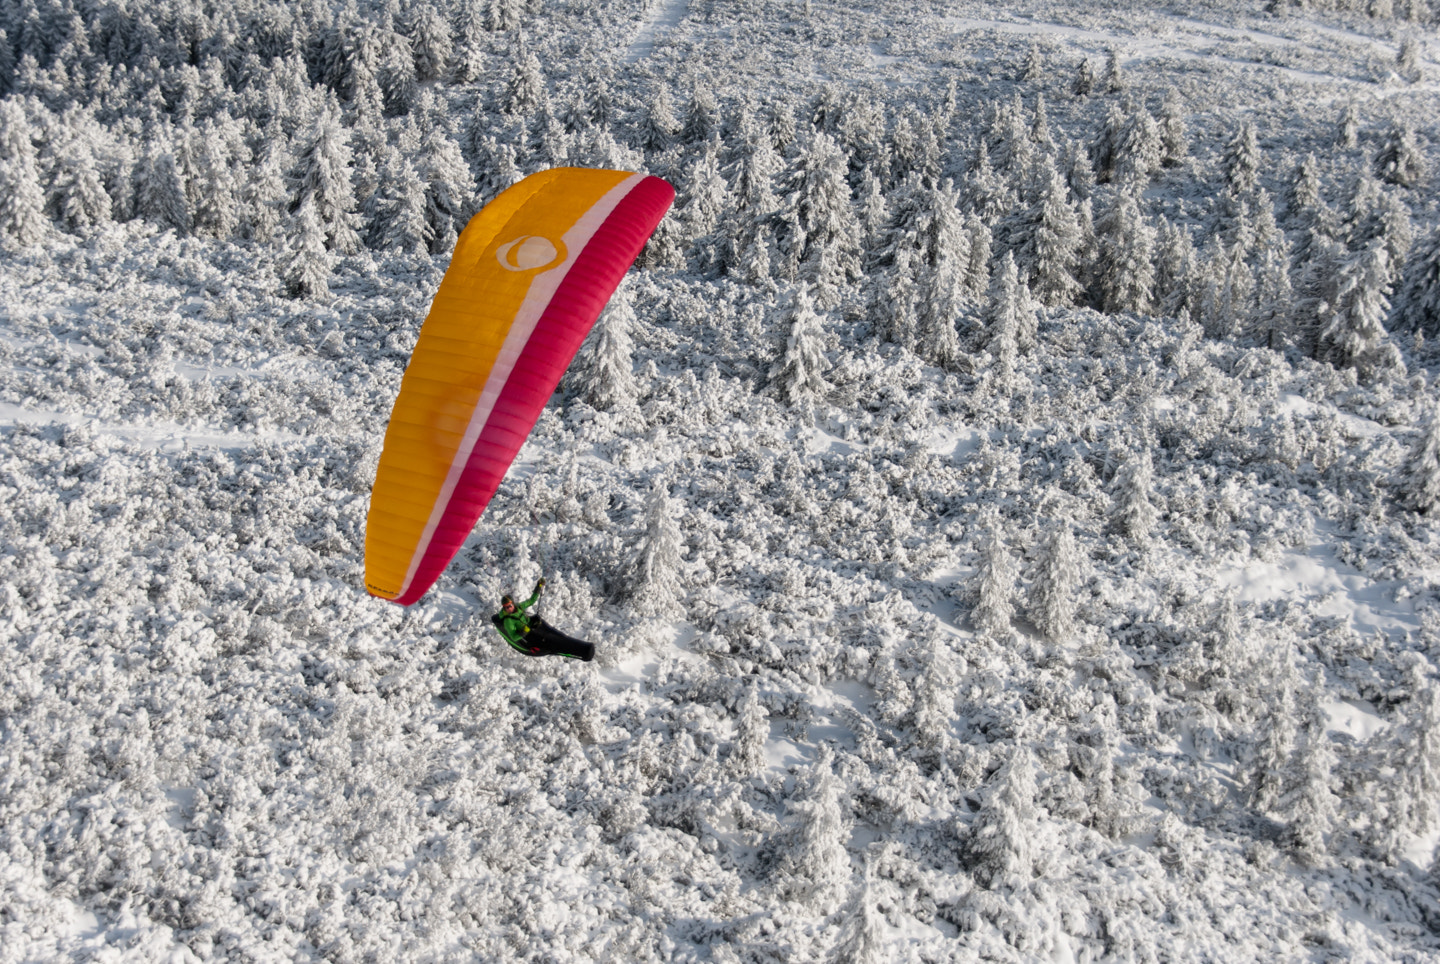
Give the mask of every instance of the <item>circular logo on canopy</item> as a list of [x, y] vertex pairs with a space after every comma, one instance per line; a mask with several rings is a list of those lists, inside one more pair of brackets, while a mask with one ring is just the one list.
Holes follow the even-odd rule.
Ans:
[[511, 271], [524, 272], [539, 271], [555, 266], [565, 259], [564, 245], [540, 236], [530, 235], [517, 238], [500, 246], [496, 251], [496, 256], [501, 266]]

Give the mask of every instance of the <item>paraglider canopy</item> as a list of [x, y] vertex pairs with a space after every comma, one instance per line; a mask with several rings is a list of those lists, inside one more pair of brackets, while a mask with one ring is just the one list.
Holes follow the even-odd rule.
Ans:
[[673, 201], [675, 191], [660, 178], [621, 171], [559, 168], [533, 174], [503, 192], [472, 219], [463, 233], [423, 325], [392, 412], [372, 493], [366, 531], [365, 582], [370, 594], [408, 606], [420, 598], [456, 554], [491, 498], [599, 313]]

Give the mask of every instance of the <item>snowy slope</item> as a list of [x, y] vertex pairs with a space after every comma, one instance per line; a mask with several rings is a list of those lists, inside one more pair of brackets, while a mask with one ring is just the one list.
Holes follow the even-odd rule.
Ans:
[[[0, 101], [0, 317], [0, 960], [560, 960], [564, 961], [1431, 960], [1440, 956], [1435, 848], [1440, 830], [1440, 545], [1423, 494], [1440, 482], [1434, 373], [1440, 282], [1426, 289], [1420, 259], [1440, 228], [1440, 32], [1400, 2], [1385, 17], [1218, 1], [1176, 6], [651, 1], [415, 5], [407, 11], [242, 4], [233, 11], [5, 5]], [[678, 205], [628, 282], [632, 381], [601, 387], [579, 374], [559, 391], [471, 539], [433, 591], [406, 611], [363, 594], [364, 515], [388, 412], [457, 227], [491, 187], [550, 164], [624, 161], [671, 178]], [[487, 619], [500, 593], [527, 589], [544, 571], [546, 618], [601, 647], [594, 665], [526, 660], [500, 643]], [[1038, 212], [1054, 184], [1078, 238], [1069, 268], [1044, 253]], [[1411, 184], [1378, 161], [1404, 131], [1424, 166]], [[644, 554], [675, 560], [649, 585], [636, 580]], [[1296, 188], [1310, 154], [1319, 198]]]

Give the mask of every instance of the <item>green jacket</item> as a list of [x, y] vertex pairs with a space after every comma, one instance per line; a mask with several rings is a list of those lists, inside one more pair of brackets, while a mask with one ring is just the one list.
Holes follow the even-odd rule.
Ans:
[[516, 602], [516, 610], [512, 613], [506, 613], [502, 610], [491, 617], [493, 623], [510, 646], [520, 651], [529, 653], [530, 649], [524, 642], [525, 635], [540, 617], [527, 615], [525, 611], [539, 599], [541, 591], [539, 587], [527, 600]]

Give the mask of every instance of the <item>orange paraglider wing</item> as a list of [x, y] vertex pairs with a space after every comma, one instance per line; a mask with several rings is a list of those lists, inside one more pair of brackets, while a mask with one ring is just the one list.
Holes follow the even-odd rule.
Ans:
[[675, 191], [660, 178], [619, 171], [560, 168], [533, 174], [503, 192], [470, 221], [462, 235], [419, 335], [388, 425], [366, 522], [365, 587], [373, 595], [407, 606], [420, 598], [454, 557], [491, 498], [599, 313], [673, 201]]

